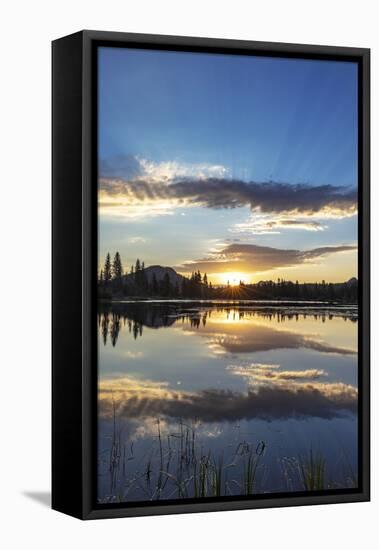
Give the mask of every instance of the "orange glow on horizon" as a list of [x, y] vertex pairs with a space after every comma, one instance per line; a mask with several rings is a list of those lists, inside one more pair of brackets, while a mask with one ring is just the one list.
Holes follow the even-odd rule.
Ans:
[[224, 272], [226, 273], [221, 273], [217, 275], [218, 283], [221, 284], [219, 283], [226, 285], [229, 283], [230, 286], [239, 286], [240, 282], [248, 283], [250, 282], [250, 278], [247, 273], [239, 272]]

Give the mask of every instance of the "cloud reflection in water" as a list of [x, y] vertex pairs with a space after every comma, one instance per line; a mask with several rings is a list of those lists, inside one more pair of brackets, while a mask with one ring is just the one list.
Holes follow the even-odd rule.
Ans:
[[268, 383], [255, 386], [249, 383], [245, 391], [241, 392], [224, 389], [220, 390], [211, 388], [195, 392], [174, 390], [163, 384], [146, 380], [142, 381], [128, 377], [116, 379], [105, 379], [99, 383], [99, 413], [101, 418], [112, 418], [114, 402], [118, 418], [132, 418], [165, 417], [189, 419], [198, 419], [204, 422], [216, 422], [258, 418], [266, 420], [283, 419], [294, 417], [315, 417], [329, 419], [355, 413], [357, 408], [357, 389], [352, 385], [341, 383], [329, 383], [309, 381], [301, 382], [272, 378]]

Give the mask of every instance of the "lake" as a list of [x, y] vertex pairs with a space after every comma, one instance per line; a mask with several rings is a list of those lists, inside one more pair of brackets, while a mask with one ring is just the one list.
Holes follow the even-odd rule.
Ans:
[[349, 488], [357, 486], [357, 386], [358, 382], [357, 335], [357, 307], [318, 303], [292, 303], [243, 301], [230, 303], [178, 301], [126, 301], [112, 304], [99, 304], [98, 325], [98, 501], [102, 503], [213, 497]]

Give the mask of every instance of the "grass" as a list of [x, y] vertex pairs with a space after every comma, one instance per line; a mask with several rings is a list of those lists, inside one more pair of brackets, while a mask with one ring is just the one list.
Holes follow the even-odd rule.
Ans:
[[251, 448], [247, 448], [247, 452], [244, 458], [243, 471], [243, 493], [246, 495], [250, 495], [254, 493], [255, 489], [255, 485], [257, 476], [257, 472], [260, 460], [264, 452], [265, 448], [265, 443], [261, 441], [256, 448], [254, 452]]
[[326, 489], [326, 461], [320, 453], [314, 454], [312, 448], [311, 448], [308, 455], [304, 457], [299, 457], [298, 461], [300, 477], [304, 490], [309, 491], [318, 491]]
[[[233, 495], [254, 495], [265, 491], [265, 474], [268, 470], [264, 460], [267, 451], [265, 441], [255, 442], [243, 440], [228, 447], [221, 453], [203, 447], [200, 425], [197, 421], [187, 424], [180, 420], [175, 430], [169, 430], [161, 419], [156, 419], [156, 434], [151, 446], [142, 452], [142, 443], [137, 455], [134, 451], [135, 442], [121, 444], [122, 440], [121, 431], [117, 426], [116, 413], [114, 409], [110, 449], [104, 455], [103, 464], [107, 465], [110, 477], [109, 493], [101, 502], [123, 502], [129, 500], [150, 500], [218, 497]], [[294, 457], [284, 457], [279, 461], [282, 467], [278, 490], [291, 491], [320, 491], [338, 486], [327, 478], [326, 458], [319, 452], [315, 453], [311, 447], [308, 453]], [[347, 479], [339, 486], [352, 487], [352, 471]]]
[[128, 463], [134, 460], [133, 445], [121, 445], [121, 432], [117, 426], [115, 406], [113, 412], [111, 442], [108, 457], [108, 468], [110, 475], [110, 500], [116, 502], [125, 500], [130, 493], [141, 492], [148, 500], [158, 500], [162, 498], [189, 498], [220, 497], [233, 493], [231, 486], [238, 487], [238, 494], [254, 494], [258, 489], [259, 464], [265, 450], [265, 444], [262, 442], [257, 445], [245, 441], [238, 443], [232, 451], [228, 461], [225, 460], [224, 453], [216, 454], [209, 449], [205, 451], [199, 440], [198, 430], [199, 424], [195, 421], [190, 424], [179, 421], [177, 430], [164, 434], [161, 420], [157, 418], [155, 442], [143, 458], [140, 466], [137, 471], [134, 467], [129, 470]]

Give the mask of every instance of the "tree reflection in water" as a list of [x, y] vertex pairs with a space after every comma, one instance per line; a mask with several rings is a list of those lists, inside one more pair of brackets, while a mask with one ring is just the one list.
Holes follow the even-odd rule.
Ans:
[[279, 323], [291, 320], [298, 321], [310, 316], [316, 321], [321, 320], [324, 324], [326, 320], [332, 321], [335, 316], [341, 317], [346, 321], [357, 322], [357, 316], [355, 307], [322, 311], [318, 306], [314, 312], [308, 303], [305, 312], [297, 307], [285, 307], [281, 308], [269, 306], [239, 305], [238, 303], [231, 305], [200, 305], [196, 303], [170, 302], [120, 302], [111, 304], [100, 303], [98, 311], [98, 324], [100, 328], [103, 344], [106, 345], [109, 336], [113, 347], [116, 346], [122, 322], [123, 326], [127, 325], [129, 332], [133, 334], [134, 340], [142, 336], [144, 326], [155, 329], [172, 326], [176, 322], [188, 322], [191, 328], [198, 329], [206, 326], [208, 318], [211, 318], [212, 311], [225, 313], [225, 320], [241, 321], [245, 318], [259, 317], [270, 321], [275, 320]]

